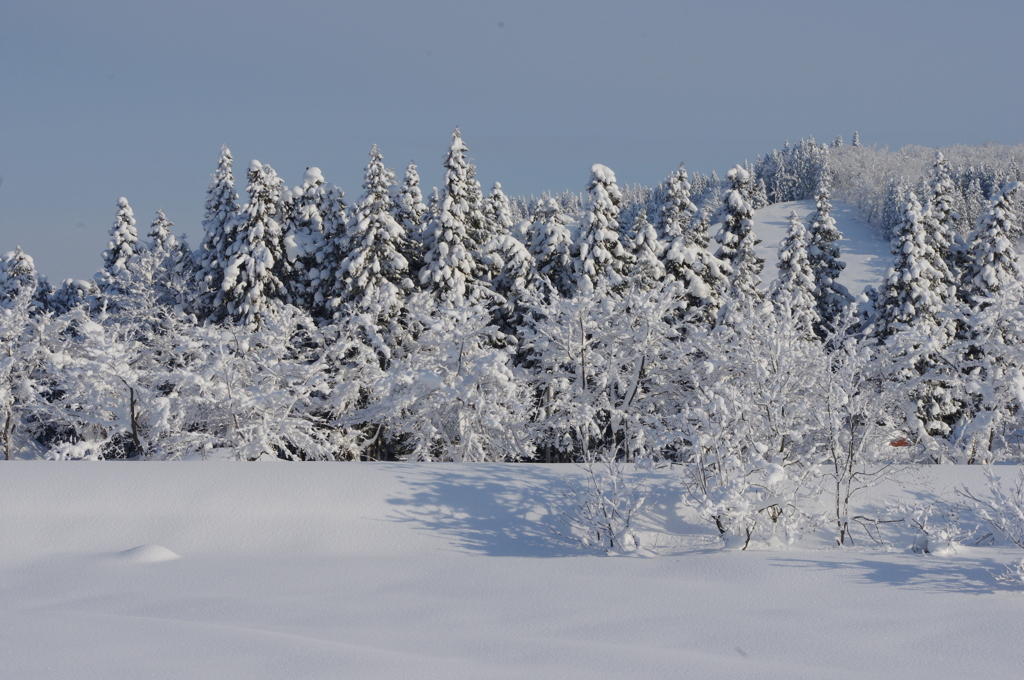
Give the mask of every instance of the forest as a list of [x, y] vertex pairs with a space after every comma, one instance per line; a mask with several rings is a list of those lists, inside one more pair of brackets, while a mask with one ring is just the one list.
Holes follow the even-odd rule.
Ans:
[[[127, 199], [120, 198], [101, 268], [92, 281], [47, 282], [20, 248], [3, 255], [1, 274], [0, 442], [5, 458], [85, 458], [508, 461], [667, 460], [713, 473], [727, 461], [744, 468], [800, 474], [823, 460], [981, 463], [1022, 460], [1020, 416], [1024, 390], [1020, 275], [1015, 247], [1023, 232], [1018, 214], [1021, 172], [1011, 147], [908, 148], [895, 152], [837, 140], [827, 145], [805, 140], [731, 169], [724, 179], [676, 170], [655, 188], [619, 186], [612, 169], [594, 164], [584, 193], [508, 198], [498, 183], [485, 195], [458, 129], [444, 159], [444, 183], [425, 199], [412, 163], [400, 181], [373, 146], [361, 195], [352, 203], [312, 167], [292, 189], [267, 164], [249, 163], [244, 203], [236, 192], [231, 151], [223, 148], [206, 197], [203, 241], [195, 250], [172, 234], [172, 223], [159, 211], [143, 240]], [[892, 241], [893, 267], [881, 287], [849, 292], [837, 280], [844, 267], [831, 200], [853, 204]], [[794, 214], [773, 266], [754, 254], [753, 212], [769, 204], [808, 199], [817, 209], [804, 221]]]

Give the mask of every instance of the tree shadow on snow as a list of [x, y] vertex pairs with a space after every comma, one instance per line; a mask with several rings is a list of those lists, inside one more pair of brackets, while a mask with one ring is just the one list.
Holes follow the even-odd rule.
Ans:
[[392, 519], [417, 525], [421, 530], [440, 534], [448, 538], [455, 550], [493, 556], [556, 557], [582, 554], [580, 549], [551, 529], [563, 530], [557, 514], [567, 501], [560, 492], [564, 485], [556, 466], [545, 466], [528, 475], [504, 465], [424, 463], [409, 474], [398, 472], [399, 478], [409, 490], [409, 494], [387, 500], [396, 509]]
[[771, 560], [776, 566], [831, 571], [844, 571], [850, 574], [855, 581], [894, 586], [899, 588], [940, 593], [955, 592], [982, 595], [1013, 588], [996, 582], [995, 575], [1006, 569], [1001, 563], [992, 558], [893, 554], [892, 562], [847, 554], [840, 558], [806, 559], [777, 558]]

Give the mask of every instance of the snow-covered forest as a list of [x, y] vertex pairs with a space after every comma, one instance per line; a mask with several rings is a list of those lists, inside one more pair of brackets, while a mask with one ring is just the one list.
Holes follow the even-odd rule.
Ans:
[[[142, 235], [127, 199], [120, 198], [101, 268], [93, 280], [49, 284], [21, 249], [4, 254], [0, 274], [4, 360], [0, 367], [0, 440], [5, 458], [89, 458], [516, 461], [666, 460], [696, 466], [727, 461], [748, 473], [769, 463], [797, 476], [814, 464], [852, 453], [865, 460], [976, 463], [1021, 460], [1024, 325], [1016, 245], [1021, 236], [1019, 149], [995, 146], [892, 152], [838, 139], [825, 146], [806, 139], [729, 170], [724, 179], [676, 170], [657, 187], [620, 187], [611, 168], [594, 164], [584, 193], [508, 198], [498, 182], [485, 194], [458, 129], [444, 158], [444, 185], [425, 193], [412, 163], [400, 179], [373, 146], [360, 195], [351, 200], [313, 167], [290, 189], [269, 165], [254, 160], [247, 166], [243, 200], [239, 195], [231, 152], [224, 146], [207, 194], [203, 241], [194, 249], [176, 237], [162, 210]], [[831, 201], [855, 205], [892, 243], [893, 267], [878, 287], [850, 291], [838, 282], [845, 266]], [[757, 256], [751, 215], [770, 204], [809, 199], [816, 208], [804, 221], [794, 214], [775, 263]]]

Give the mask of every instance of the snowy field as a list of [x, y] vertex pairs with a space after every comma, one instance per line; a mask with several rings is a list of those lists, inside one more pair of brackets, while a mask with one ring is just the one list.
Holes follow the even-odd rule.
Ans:
[[[831, 214], [844, 237], [839, 241], [843, 261], [848, 264], [838, 280], [854, 295], [859, 295], [868, 285], [879, 287], [893, 263], [889, 240], [880, 237], [877, 227], [867, 223], [856, 208], [841, 202], [833, 202]], [[815, 209], [815, 203], [812, 199], [771, 205], [755, 212], [753, 228], [754, 232], [762, 241], [756, 248], [758, 256], [765, 258], [765, 268], [761, 275], [764, 288], [777, 276], [778, 247], [788, 230], [790, 212], [795, 211], [804, 221]]]
[[[0, 479], [0, 598], [4, 631], [0, 639], [0, 678], [221, 678], [272, 679], [693, 678], [1013, 678], [1024, 668], [1024, 591], [998, 583], [992, 574], [1016, 555], [1007, 547], [964, 547], [945, 557], [911, 553], [904, 545], [831, 548], [824, 532], [810, 536], [798, 549], [725, 551], [712, 532], [679, 510], [680, 488], [668, 470], [652, 474], [653, 493], [638, 555], [612, 557], [583, 553], [549, 531], [563, 503], [562, 478], [580, 473], [575, 466], [512, 464], [405, 464], [73, 463], [19, 462], [6, 465]], [[957, 484], [984, 487], [980, 467], [927, 467], [864, 497], [863, 511], [873, 512], [898, 490], [917, 499], [950, 494]]]

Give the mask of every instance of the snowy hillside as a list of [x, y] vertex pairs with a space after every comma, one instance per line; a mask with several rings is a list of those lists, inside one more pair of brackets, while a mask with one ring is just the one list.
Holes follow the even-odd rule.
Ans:
[[[0, 525], [0, 587], [5, 633], [0, 649], [0, 678], [286, 678], [517, 678], [1015, 678], [1024, 660], [1020, 638], [1022, 592], [996, 582], [991, 573], [1015, 555], [1009, 548], [965, 547], [946, 557], [910, 553], [903, 544], [883, 550], [865, 541], [854, 548], [829, 549], [827, 535], [813, 535], [800, 550], [724, 551], [714, 533], [679, 508], [680, 490], [670, 471], [655, 472], [640, 553], [625, 558], [586, 554], [555, 536], [548, 527], [565, 504], [561, 477], [579, 475], [578, 467], [557, 465], [104, 463], [96, 464], [10, 463], [0, 478], [5, 520]], [[958, 482], [982, 487], [982, 470], [975, 466], [934, 466], [900, 483], [921, 500], [949, 493]], [[861, 510], [877, 512], [892, 487], [871, 492]]]
[[[855, 207], [835, 201], [831, 214], [843, 236], [839, 244], [846, 267], [839, 280], [854, 295], [859, 295], [868, 285], [879, 287], [893, 261], [889, 241], [879, 236], [877, 227], [867, 223]], [[789, 214], [794, 210], [804, 220], [815, 210], [814, 200], [807, 200], [774, 204], [754, 212], [754, 233], [762, 240], [756, 249], [759, 256], [765, 258], [765, 269], [761, 276], [764, 288], [777, 276], [776, 266], [779, 243], [785, 237], [789, 222]]]

